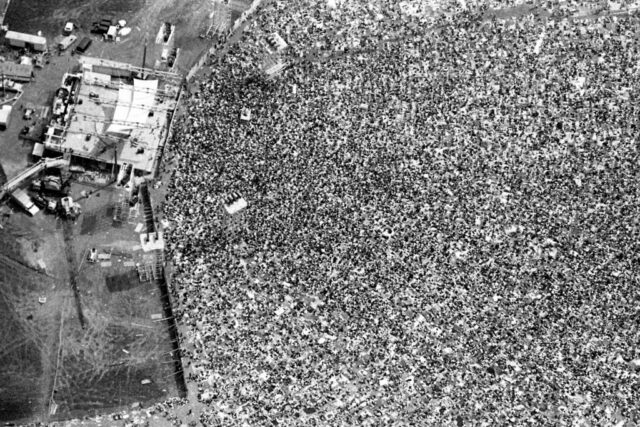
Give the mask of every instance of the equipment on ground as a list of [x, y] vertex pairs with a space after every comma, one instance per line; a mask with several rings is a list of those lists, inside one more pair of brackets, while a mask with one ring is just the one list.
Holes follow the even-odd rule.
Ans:
[[43, 159], [17, 175], [6, 183], [0, 188], [0, 200], [4, 199], [4, 196], [16, 190], [22, 183], [43, 171], [50, 168], [59, 168], [68, 166], [70, 160], [62, 158], [53, 159], [49, 158]]
[[94, 263], [98, 261], [98, 253], [96, 249], [97, 248], [92, 248], [88, 254], [87, 258], [88, 262]]
[[74, 202], [71, 197], [63, 197], [60, 202], [61, 210], [61, 214], [63, 214], [66, 218], [71, 219], [76, 219], [81, 212], [81, 208], [79, 204]]
[[45, 198], [38, 194], [36, 194], [36, 195], [32, 197], [33, 203], [40, 209], [45, 209], [47, 206], [47, 201]]
[[47, 198], [39, 194], [35, 194], [37, 195], [32, 196], [33, 203], [40, 209], [44, 209], [49, 213], [56, 213], [58, 210], [58, 201], [53, 198]]

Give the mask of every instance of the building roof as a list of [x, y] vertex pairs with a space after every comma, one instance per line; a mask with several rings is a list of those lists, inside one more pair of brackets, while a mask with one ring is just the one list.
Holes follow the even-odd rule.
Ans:
[[46, 45], [46, 38], [39, 36], [25, 33], [21, 33], [13, 31], [8, 31], [5, 35], [5, 39], [14, 40], [18, 40], [35, 45]]
[[0, 65], [0, 73], [4, 74], [7, 78], [19, 78], [28, 80], [31, 79], [33, 71], [33, 64], [19, 64], [11, 62], [2, 62]]
[[46, 148], [58, 151], [71, 149], [74, 155], [91, 158], [101, 162], [112, 163], [117, 159], [118, 164], [129, 163], [137, 170], [151, 172], [167, 133], [169, 124], [167, 112], [172, 112], [177, 103], [178, 86], [168, 91], [162, 80], [133, 80], [133, 84], [129, 84], [127, 79], [118, 79], [84, 69], [82, 82], [78, 90], [78, 101], [74, 105], [66, 130], [60, 129], [60, 137], [50, 137], [45, 144]]
[[0, 123], [7, 124], [12, 110], [11, 106], [4, 105], [0, 110]]

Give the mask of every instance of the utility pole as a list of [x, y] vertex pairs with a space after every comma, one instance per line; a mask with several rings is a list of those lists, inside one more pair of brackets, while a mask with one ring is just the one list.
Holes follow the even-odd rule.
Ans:
[[142, 64], [141, 69], [142, 67], [141, 75], [141, 79], [144, 80], [144, 71], [146, 62], [147, 44], [147, 40], [146, 37], [144, 41], [143, 54]]

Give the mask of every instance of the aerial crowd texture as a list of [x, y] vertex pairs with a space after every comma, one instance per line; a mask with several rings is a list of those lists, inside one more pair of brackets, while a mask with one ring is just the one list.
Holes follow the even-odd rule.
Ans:
[[[640, 422], [638, 275], [640, 270], [638, 128], [639, 17], [603, 15], [576, 20], [531, 15], [504, 20], [486, 19], [470, 11], [442, 16], [405, 17], [392, 2], [379, 2], [375, 11], [365, 1], [323, 2], [300, 0], [293, 2], [266, 2], [256, 21], [186, 101], [186, 113], [173, 145], [175, 166], [163, 212], [173, 227], [166, 231], [178, 320], [183, 326], [184, 361], [206, 407], [200, 418], [205, 425], [368, 426], [391, 425], [635, 425]], [[259, 77], [259, 41], [277, 30], [290, 45], [290, 67], [272, 81]], [[250, 206], [233, 222], [221, 214], [218, 195], [239, 191]], [[253, 112], [248, 123], [237, 120], [244, 107]]]

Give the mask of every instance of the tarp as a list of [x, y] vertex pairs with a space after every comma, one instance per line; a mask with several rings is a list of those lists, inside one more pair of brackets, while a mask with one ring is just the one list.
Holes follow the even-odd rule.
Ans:
[[107, 130], [107, 133], [112, 133], [121, 134], [128, 133], [135, 127], [146, 124], [150, 112], [155, 102], [155, 98], [158, 84], [158, 80], [144, 80], [134, 79], [134, 85], [121, 85], [118, 93], [118, 97], [112, 123]]

